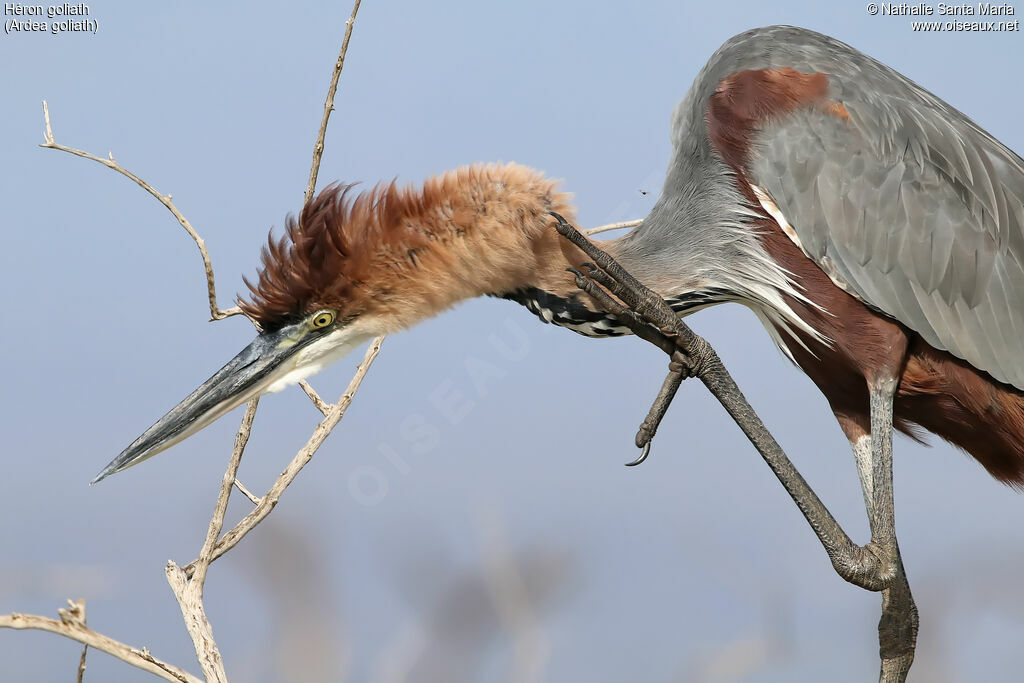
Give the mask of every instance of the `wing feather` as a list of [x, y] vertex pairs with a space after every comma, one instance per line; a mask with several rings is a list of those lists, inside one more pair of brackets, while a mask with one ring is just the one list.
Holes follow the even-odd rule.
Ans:
[[[750, 181], [767, 192], [792, 226], [806, 253], [849, 291], [921, 334], [929, 344], [951, 352], [1002, 381], [1024, 388], [1024, 162], [963, 115], [888, 68], [875, 62], [874, 79], [857, 78], [840, 70], [829, 74], [831, 95], [844, 106], [849, 118], [836, 116], [819, 108], [807, 107], [766, 123], [757, 134], [746, 175]], [[890, 79], [879, 87], [879, 73]]]

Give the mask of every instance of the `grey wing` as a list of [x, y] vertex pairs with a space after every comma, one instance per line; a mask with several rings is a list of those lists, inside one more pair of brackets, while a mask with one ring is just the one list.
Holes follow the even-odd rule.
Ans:
[[771, 123], [757, 135], [747, 173], [749, 181], [768, 192], [792, 227], [806, 255], [848, 291], [920, 334], [927, 343], [956, 355], [1000, 380], [1024, 390], [1024, 161], [960, 113], [896, 73], [884, 68], [857, 78], [830, 75], [830, 96], [844, 106], [849, 119], [820, 110], [804, 109]]

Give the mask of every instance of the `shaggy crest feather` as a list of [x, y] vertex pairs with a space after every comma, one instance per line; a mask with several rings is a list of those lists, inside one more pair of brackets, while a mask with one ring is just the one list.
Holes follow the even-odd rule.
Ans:
[[435, 314], [460, 300], [485, 294], [504, 294], [525, 285], [545, 287], [548, 292], [575, 289], [564, 267], [581, 261], [554, 231], [551, 210], [572, 217], [567, 195], [555, 190], [556, 182], [529, 168], [515, 164], [467, 166], [427, 180], [422, 188], [398, 187], [394, 181], [353, 196], [353, 185], [332, 184], [304, 206], [297, 219], [289, 216], [282, 237], [268, 239], [257, 284], [246, 281], [252, 300], [239, 302], [240, 307], [264, 329], [275, 329], [322, 308], [333, 308], [342, 320], [373, 312], [387, 331], [398, 329]]
[[[351, 302], [357, 289], [362, 285], [368, 262], [376, 250], [397, 243], [401, 216], [401, 206], [410, 204], [409, 192], [397, 189], [393, 182], [379, 185], [352, 198], [354, 184], [331, 184], [305, 205], [297, 218], [291, 215], [286, 218], [284, 235], [277, 239], [270, 235], [261, 255], [262, 264], [257, 285], [243, 278], [253, 297], [251, 301], [239, 301], [241, 308], [265, 329], [277, 327], [328, 304], [335, 306], [340, 302]], [[414, 249], [417, 235], [410, 231], [404, 238]]]

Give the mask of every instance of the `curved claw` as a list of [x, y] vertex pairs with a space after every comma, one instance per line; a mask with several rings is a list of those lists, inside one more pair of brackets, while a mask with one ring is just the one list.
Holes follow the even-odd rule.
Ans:
[[651, 443], [647, 442], [642, 448], [641, 453], [638, 458], [631, 462], [626, 463], [626, 467], [633, 467], [638, 465], [644, 462], [648, 456], [650, 452], [651, 447]]
[[569, 231], [572, 230], [572, 226], [567, 222], [565, 218], [556, 212], [552, 211], [549, 214], [555, 217], [557, 222], [556, 229], [561, 235], [568, 236]]

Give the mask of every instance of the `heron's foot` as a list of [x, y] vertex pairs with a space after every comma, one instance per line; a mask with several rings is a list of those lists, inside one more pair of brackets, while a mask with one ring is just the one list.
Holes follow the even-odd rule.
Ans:
[[876, 592], [886, 590], [896, 582], [902, 575], [899, 553], [895, 542], [884, 543], [872, 541], [864, 546], [856, 548], [848, 555], [835, 556], [831, 558], [834, 568], [841, 578], [864, 589]]
[[685, 379], [696, 377], [698, 373], [696, 360], [684, 349], [677, 347], [673, 353], [669, 365], [669, 369], [670, 373], [678, 373]]
[[652, 440], [678, 389], [684, 379], [694, 376], [694, 365], [685, 353], [678, 349], [673, 352], [669, 367], [669, 372], [648, 414], [642, 422], [635, 439], [636, 446], [642, 449], [640, 456], [626, 466], [635, 466], [643, 462], [649, 454]]
[[919, 623], [919, 616], [901, 563], [898, 578], [891, 587], [882, 592], [882, 613], [878, 627], [881, 664], [880, 682], [888, 683], [903, 683], [913, 662]]
[[656, 345], [670, 356], [669, 372], [648, 414], [639, 428], [635, 441], [637, 447], [642, 449], [640, 456], [626, 465], [631, 467], [642, 463], [649, 455], [653, 438], [682, 381], [687, 378], [697, 376], [706, 363], [706, 358], [702, 361], [699, 351], [709, 351], [706, 343], [694, 352], [680, 334], [681, 324], [678, 317], [657, 294], [635, 279], [608, 255], [581, 235], [558, 214], [553, 214], [558, 221], [558, 231], [578, 246], [596, 262], [583, 262], [579, 268], [567, 268], [574, 275], [577, 286], [593, 298], [601, 308], [615, 316], [637, 336]]

